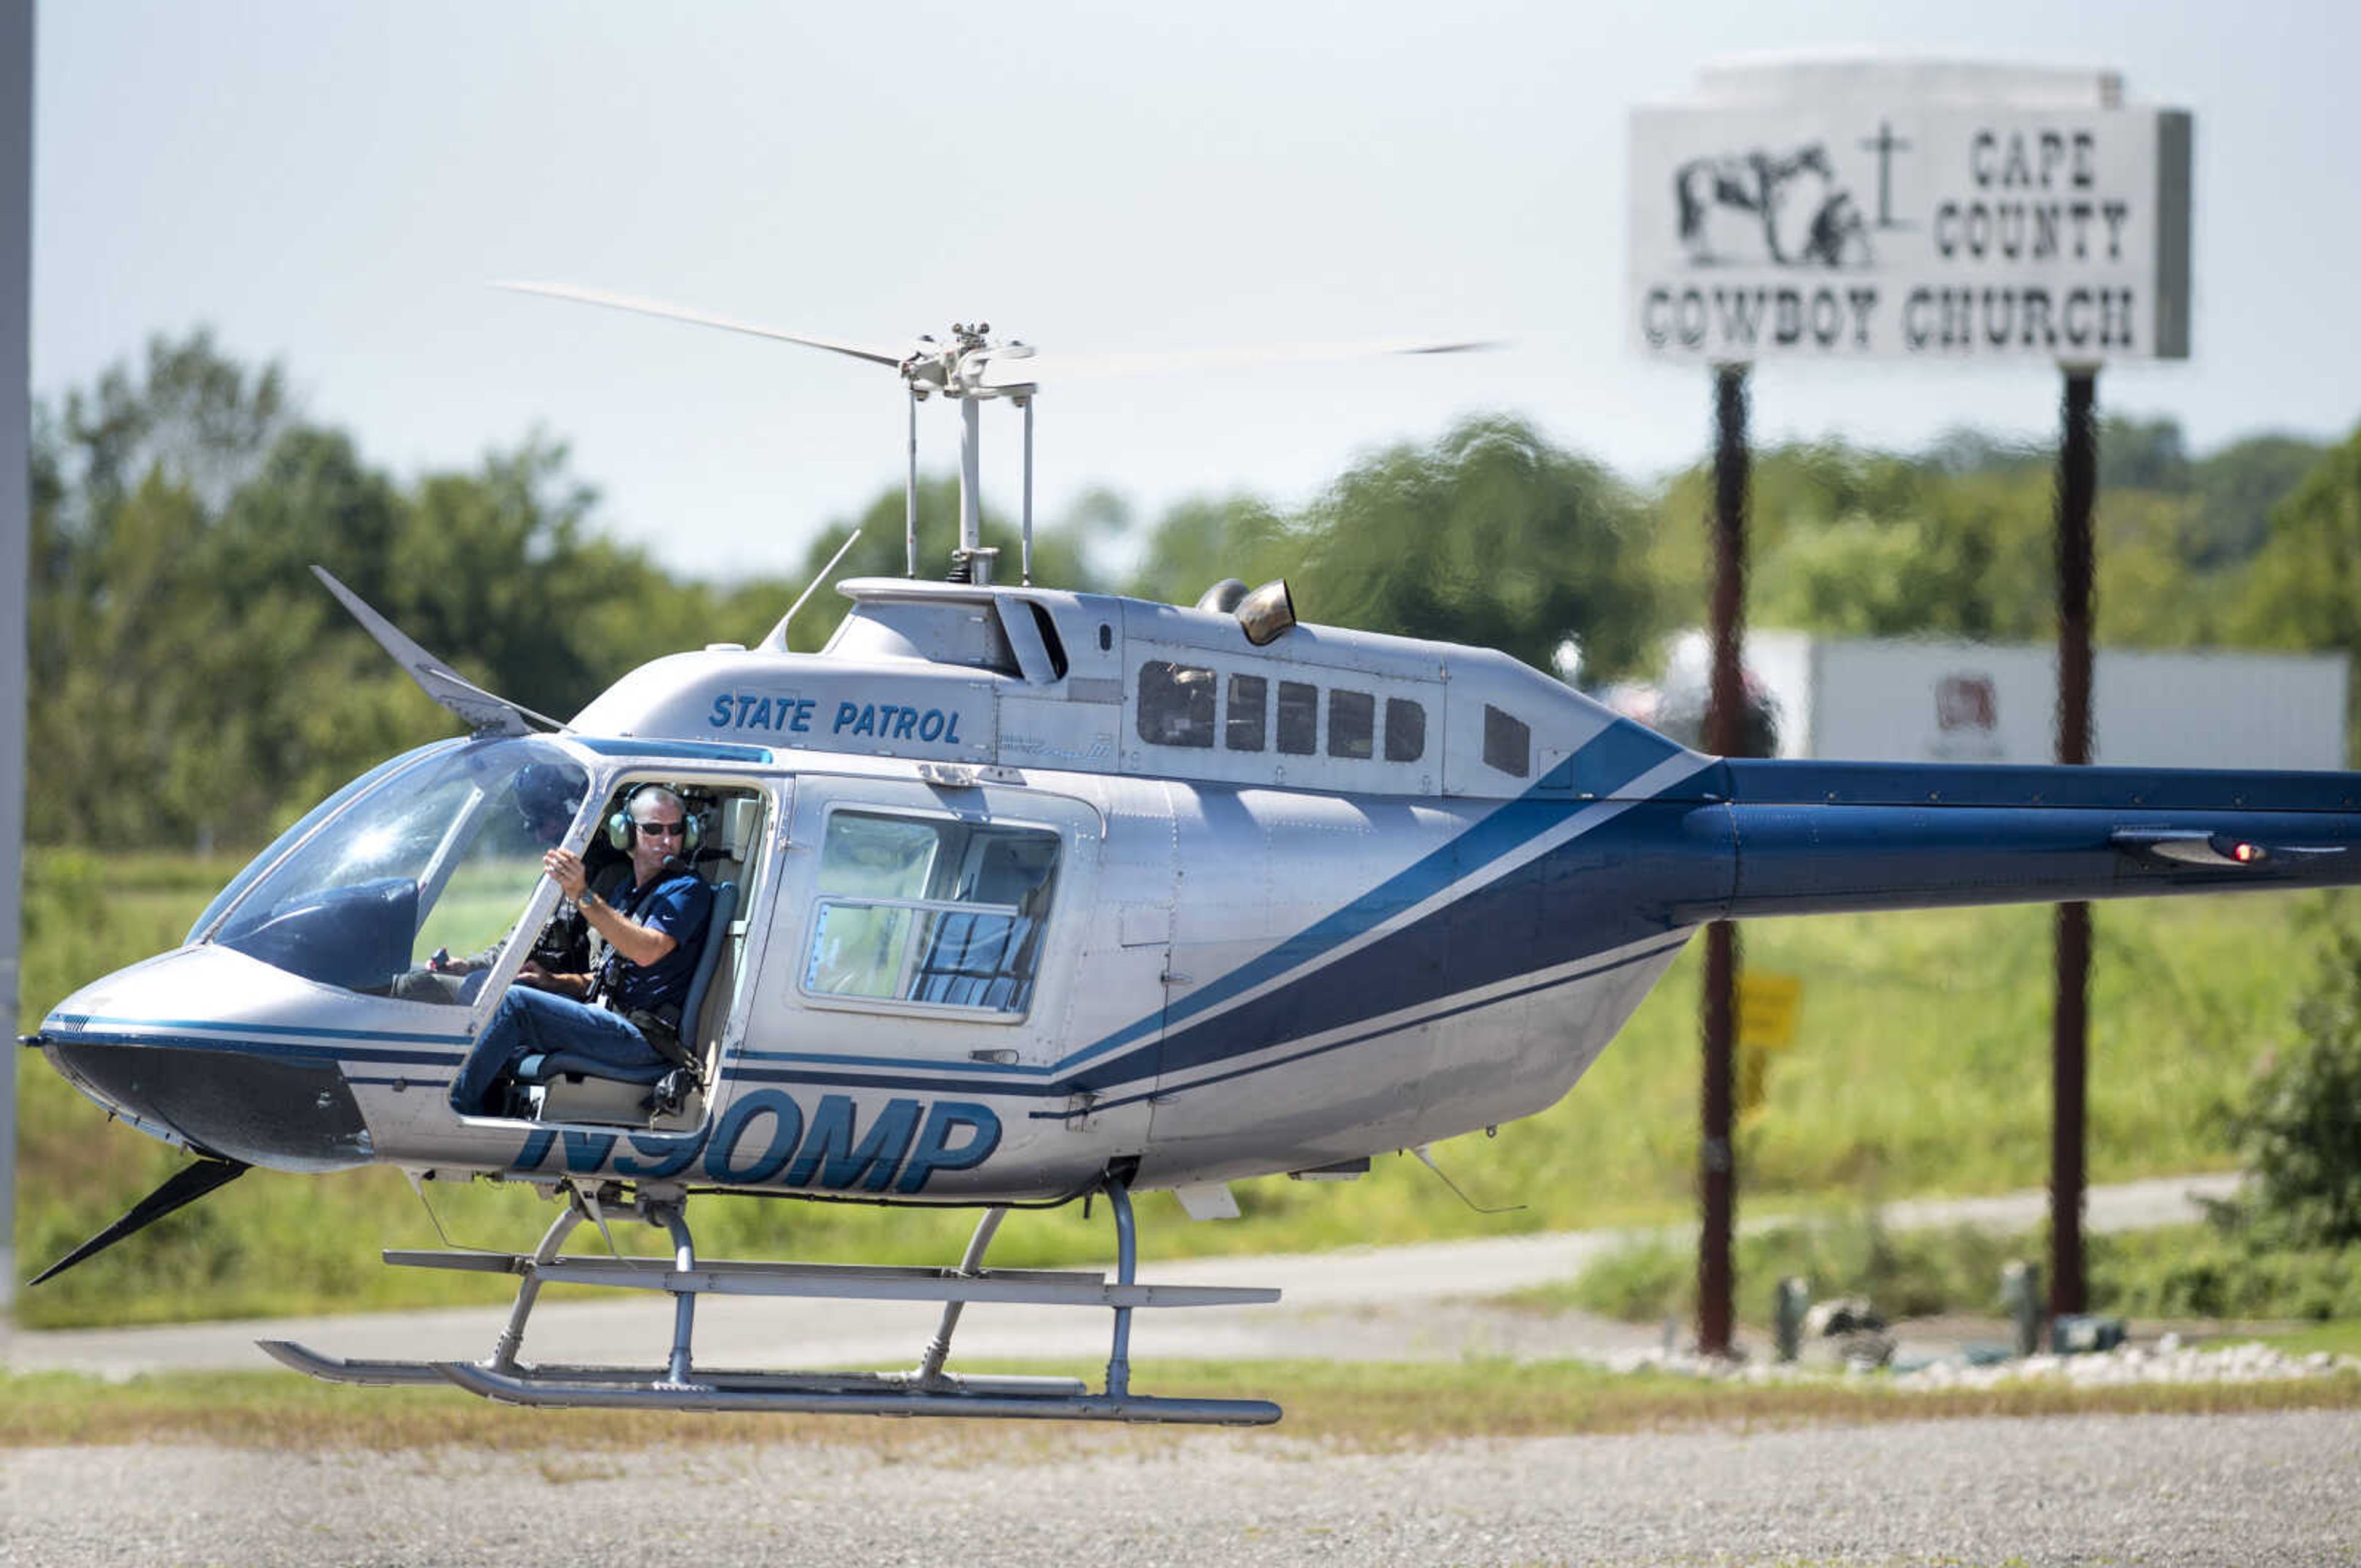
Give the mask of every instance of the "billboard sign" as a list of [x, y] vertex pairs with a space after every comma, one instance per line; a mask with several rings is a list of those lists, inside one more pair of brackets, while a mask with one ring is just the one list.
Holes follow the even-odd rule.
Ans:
[[1635, 112], [1631, 117], [1628, 338], [1646, 356], [1718, 364], [1794, 358], [2100, 363], [2188, 356], [2191, 116], [2184, 111], [2071, 104], [2051, 94], [2025, 104], [1911, 98], [1908, 80], [1862, 72], [1841, 91], [1781, 104], [1757, 94]]

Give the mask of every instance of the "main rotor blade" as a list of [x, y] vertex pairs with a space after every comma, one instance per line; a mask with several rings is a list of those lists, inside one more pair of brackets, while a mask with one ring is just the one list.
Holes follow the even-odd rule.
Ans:
[[1441, 355], [1494, 351], [1509, 345], [1499, 340], [1399, 341], [1255, 345], [1122, 355], [1070, 356], [1049, 351], [1021, 359], [987, 362], [979, 378], [985, 386], [999, 388], [1077, 379], [1094, 379], [1195, 370], [1239, 368], [1391, 356]]
[[121, 1217], [29, 1281], [30, 1286], [38, 1285], [215, 1190], [250, 1168], [244, 1161], [207, 1157], [180, 1170]]
[[448, 667], [386, 620], [324, 568], [314, 563], [311, 570], [346, 609], [430, 697], [468, 724], [472, 734], [523, 735], [530, 732], [532, 720], [555, 731], [565, 725], [483, 689]]
[[692, 323], [819, 349], [899, 369], [908, 356], [906, 352], [791, 333], [760, 324], [661, 302], [570, 285], [518, 280], [496, 280], [491, 286], [505, 290], [577, 302]]

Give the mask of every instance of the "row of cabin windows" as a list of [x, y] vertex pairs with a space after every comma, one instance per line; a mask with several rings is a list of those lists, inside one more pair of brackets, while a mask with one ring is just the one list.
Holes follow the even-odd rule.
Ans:
[[[1262, 751], [1274, 746], [1282, 754], [1311, 755], [1318, 750], [1321, 688], [1312, 683], [1279, 680], [1274, 704], [1268, 678], [1236, 673], [1226, 677], [1226, 707], [1216, 726], [1218, 674], [1212, 669], [1149, 660], [1139, 669], [1137, 728], [1141, 739], [1153, 744], [1211, 749], [1218, 729], [1223, 745], [1233, 751]], [[1367, 761], [1379, 753], [1378, 698], [1368, 692], [1336, 687], [1328, 692], [1325, 751], [1328, 756]], [[1389, 696], [1383, 704], [1382, 757], [1389, 762], [1416, 762], [1424, 755], [1427, 717], [1420, 701]], [[1530, 772], [1530, 727], [1489, 704], [1486, 705], [1485, 762], [1515, 777]]]
[[[1150, 660], [1139, 669], [1137, 728], [1141, 740], [1161, 745], [1213, 749], [1218, 727], [1224, 747], [1244, 752], [1275, 749], [1282, 754], [1311, 755], [1319, 750], [1321, 688], [1312, 683], [1279, 680], [1274, 704], [1268, 678], [1236, 673], [1226, 677], [1226, 704], [1217, 727], [1217, 697], [1223, 682], [1213, 669]], [[1378, 754], [1378, 701], [1372, 693], [1336, 687], [1329, 691], [1325, 754], [1338, 758], [1367, 760]], [[1517, 778], [1530, 775], [1531, 733], [1529, 724], [1487, 703], [1483, 747], [1486, 764]], [[1414, 762], [1423, 756], [1426, 734], [1424, 706], [1411, 698], [1387, 697], [1383, 707], [1382, 754], [1386, 762]]]
[[[1226, 707], [1216, 724], [1217, 692], [1223, 681], [1213, 670], [1154, 660], [1142, 664], [1138, 685], [1137, 730], [1141, 739], [1159, 745], [1213, 748], [1218, 729], [1222, 745], [1232, 751], [1311, 755], [1320, 751], [1321, 688], [1310, 683], [1237, 674], [1226, 676]], [[1368, 692], [1337, 689], [1329, 692], [1325, 750], [1329, 756], [1367, 761], [1378, 754], [1378, 698]], [[1421, 760], [1426, 740], [1424, 707], [1414, 700], [1389, 696], [1384, 704], [1383, 756], [1388, 762], [1409, 762]]]

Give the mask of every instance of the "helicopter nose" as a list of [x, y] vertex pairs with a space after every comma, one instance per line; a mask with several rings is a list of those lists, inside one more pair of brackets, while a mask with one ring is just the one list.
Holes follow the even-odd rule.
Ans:
[[206, 955], [191, 951], [111, 977], [76, 993], [49, 1014], [35, 1039], [52, 1066], [85, 1093], [146, 1131], [204, 1152], [269, 1168], [316, 1172], [366, 1164], [373, 1153], [365, 1120], [334, 1058], [285, 1036], [289, 1031], [243, 1023], [235, 1015], [192, 1020], [164, 1014], [155, 983], [157, 967], [203, 968]]
[[236, 1039], [192, 1047], [150, 1041], [129, 1042], [54, 1038], [45, 1025], [42, 1049], [56, 1069], [102, 1102], [143, 1126], [166, 1132], [194, 1148], [269, 1168], [316, 1172], [365, 1164], [370, 1159], [370, 1139], [358, 1107], [334, 1065], [283, 1061], [247, 1053]]

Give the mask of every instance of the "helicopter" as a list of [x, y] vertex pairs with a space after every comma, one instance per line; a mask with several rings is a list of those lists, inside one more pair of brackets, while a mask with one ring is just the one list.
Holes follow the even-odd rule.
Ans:
[[[778, 338], [895, 368], [917, 403], [939, 396], [962, 407], [961, 539], [948, 582], [913, 576], [840, 582], [851, 607], [819, 653], [789, 651], [786, 615], [754, 646], [719, 642], [642, 665], [561, 723], [472, 685], [324, 574], [328, 589], [468, 732], [384, 762], [306, 814], [225, 886], [174, 949], [93, 982], [57, 1005], [25, 1042], [102, 1108], [196, 1158], [42, 1279], [256, 1168], [303, 1173], [389, 1163], [419, 1179], [529, 1182], [563, 1204], [532, 1251], [388, 1250], [387, 1263], [517, 1276], [510, 1319], [481, 1362], [357, 1360], [266, 1340], [279, 1362], [332, 1382], [445, 1385], [519, 1405], [1246, 1424], [1279, 1419], [1269, 1400], [1152, 1397], [1130, 1387], [1134, 1312], [1277, 1301], [1278, 1289], [1142, 1283], [1133, 1193], [1170, 1190], [1192, 1219], [1235, 1215], [1231, 1182], [1278, 1174], [1350, 1180], [1375, 1157], [1540, 1113], [1571, 1091], [1700, 927], [1715, 919], [2361, 883], [2361, 774], [1748, 760], [1699, 752], [1497, 651], [1297, 621], [1288, 585], [1223, 582], [1184, 607], [1007, 581], [977, 537], [978, 405], [1003, 397], [1025, 408], [1029, 557], [1031, 404], [1051, 359], [972, 325], [904, 351], [807, 337], [647, 301], [549, 284], [518, 288]], [[594, 879], [638, 843], [631, 806], [652, 784], [681, 805], [679, 866], [707, 884], [710, 907], [677, 1022], [679, 1071], [624, 1073], [556, 1054], [480, 1103], [456, 1090], [508, 992], [566, 911], [544, 857], [556, 842]], [[691, 1197], [716, 1192], [981, 1210], [959, 1263], [926, 1268], [701, 1258], [686, 1214]], [[942, 1315], [913, 1369], [861, 1372], [708, 1369], [694, 1355], [696, 1302], [709, 1294], [932, 1301]], [[1104, 1380], [958, 1374], [946, 1363], [965, 1305], [1012, 1301], [1111, 1310]], [[541, 1287], [555, 1282], [664, 1292], [675, 1300], [672, 1341], [656, 1365], [549, 1365], [521, 1354]], [[1115, 1273], [986, 1266], [1009, 1210], [1104, 1200], [1115, 1226]], [[577, 1227], [630, 1219], [665, 1233], [671, 1262], [564, 1250]], [[483, 955], [454, 982], [449, 953]]]

